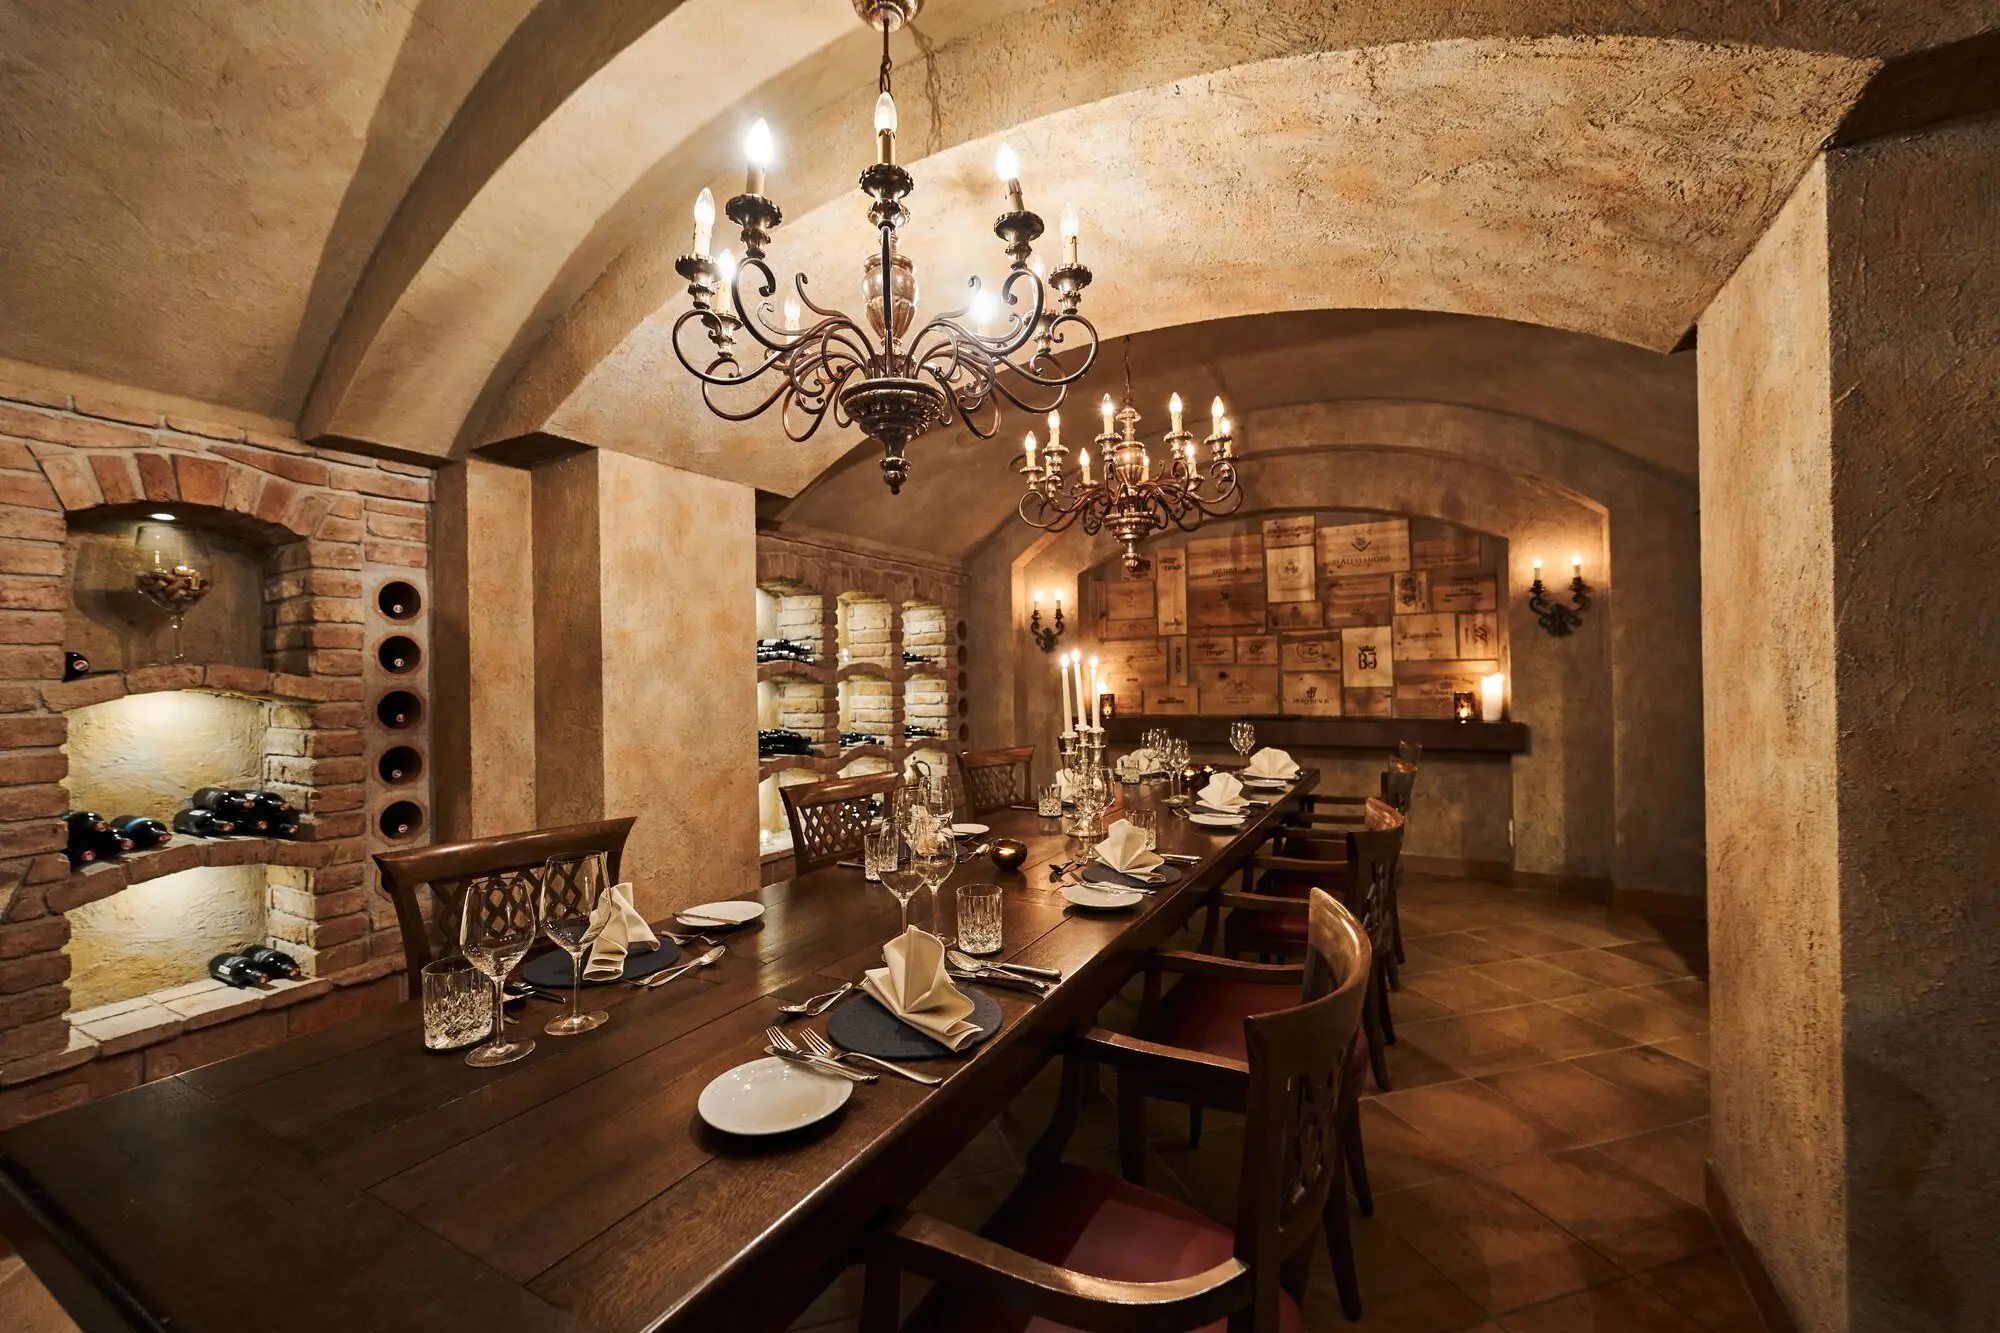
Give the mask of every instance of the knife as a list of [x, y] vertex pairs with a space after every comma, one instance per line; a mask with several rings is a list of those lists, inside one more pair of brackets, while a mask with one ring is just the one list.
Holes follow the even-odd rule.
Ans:
[[879, 1081], [880, 1075], [855, 1071], [832, 1061], [798, 1052], [788, 1051], [767, 1045], [763, 1048], [768, 1054], [790, 1063], [800, 1064], [837, 1075], [857, 1083], [871, 1083]]

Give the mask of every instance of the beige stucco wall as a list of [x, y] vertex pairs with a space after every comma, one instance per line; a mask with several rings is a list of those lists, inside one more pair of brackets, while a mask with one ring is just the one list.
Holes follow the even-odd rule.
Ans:
[[1816, 166], [1701, 323], [1703, 641], [1708, 831], [1714, 1161], [1738, 1214], [1804, 1329], [1846, 1328], [1842, 1028], [1840, 997], [1841, 944], [1835, 814], [1837, 743], [1831, 673], [1835, 644], [1829, 480], [1830, 368], [1828, 363], [1824, 170]]
[[207, 961], [219, 953], [266, 941], [269, 925], [267, 868], [262, 866], [199, 867], [147, 881], [68, 912], [71, 936], [65, 951], [72, 961], [69, 983], [72, 1011], [86, 1010], [207, 978]]
[[170, 691], [131, 695], [76, 710], [68, 716], [68, 785], [73, 808], [93, 810], [107, 819], [138, 814], [169, 822], [201, 786], [262, 787], [268, 704], [246, 697], [199, 691]]
[[1715, 1165], [1736, 1210], [1802, 1329], [1990, 1329], [2000, 1320], [2000, 1281], [1989, 1242], [2000, 1230], [2000, 1122], [1990, 1066], [2000, 1035], [2000, 987], [1989, 959], [2000, 921], [1989, 881], [2000, 860], [2000, 721], [1991, 705], [2000, 671], [2000, 627], [1991, 611], [2000, 543], [1993, 505], [2000, 311], [1993, 176], [2000, 131], [1991, 120], [1834, 153], [1807, 177], [1774, 228], [1702, 320], [1704, 565], [1716, 593], [1706, 603]]

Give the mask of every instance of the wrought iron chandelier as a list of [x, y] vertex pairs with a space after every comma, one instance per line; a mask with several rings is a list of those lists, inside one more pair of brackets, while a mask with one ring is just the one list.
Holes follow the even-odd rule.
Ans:
[[1079, 522], [1091, 536], [1107, 527], [1124, 545], [1123, 564], [1136, 572], [1144, 564], [1137, 543], [1173, 524], [1186, 532], [1197, 529], [1205, 519], [1233, 514], [1243, 501], [1237, 482], [1231, 430], [1221, 397], [1213, 399], [1209, 436], [1209, 472], [1202, 473], [1194, 435], [1183, 428], [1183, 407], [1178, 393], [1169, 398], [1170, 429], [1163, 439], [1168, 458], [1156, 476], [1148, 447], [1135, 433], [1141, 414], [1133, 407], [1128, 338], [1125, 344], [1124, 405], [1115, 411], [1109, 394], [1102, 399], [1103, 431], [1095, 438], [1105, 470], [1102, 479], [1093, 481], [1089, 448], [1079, 450], [1077, 477], [1065, 479], [1059, 413], [1048, 412], [1049, 442], [1040, 448], [1032, 431], [1026, 437], [1023, 467], [1026, 488], [1018, 506], [1021, 517], [1032, 526], [1058, 533]]
[[[696, 203], [693, 251], [676, 261], [693, 303], [673, 325], [674, 353], [701, 382], [704, 402], [720, 418], [744, 422], [779, 404], [786, 436], [797, 443], [810, 439], [830, 413], [837, 426], [857, 425], [883, 447], [883, 476], [893, 494], [907, 478], [909, 441], [960, 418], [980, 438], [993, 438], [1003, 399], [1032, 414], [1052, 411], [1095, 360], [1099, 337], [1077, 308], [1093, 274], [1078, 259], [1078, 224], [1073, 208], [1064, 213], [1065, 262], [1045, 277], [1029, 262], [1044, 221], [1024, 205], [1018, 157], [1003, 143], [995, 161], [1009, 204], [994, 226], [1011, 264], [995, 296], [972, 277], [966, 306], [931, 318], [912, 334], [919, 294], [914, 265], [896, 246], [914, 179], [895, 160], [896, 114], [888, 36], [915, 16], [922, 0], [853, 0], [858, 15], [883, 33], [875, 117], [878, 157], [859, 176], [879, 242], [863, 268], [864, 323], [813, 302], [800, 273], [780, 315], [771, 302], [779, 286], [764, 252], [782, 218], [780, 207], [763, 193], [774, 144], [766, 122], [758, 120], [745, 143], [748, 168], [745, 192], [728, 200], [724, 214], [738, 226], [746, 255], [739, 266], [728, 250], [710, 259], [715, 201], [705, 188]], [[684, 346], [682, 334], [698, 323], [715, 349], [700, 365]], [[1073, 332], [1085, 341], [1080, 363], [1065, 372], [1055, 354]], [[746, 273], [755, 277], [754, 309], [742, 291]], [[739, 335], [748, 337], [748, 360], [738, 360]], [[736, 389], [747, 391], [730, 402], [717, 401]], [[814, 319], [802, 327], [801, 307]]]

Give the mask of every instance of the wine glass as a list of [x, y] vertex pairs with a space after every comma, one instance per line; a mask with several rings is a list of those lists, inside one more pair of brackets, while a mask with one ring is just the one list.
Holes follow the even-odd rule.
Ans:
[[186, 661], [182, 638], [185, 615], [212, 589], [211, 561], [206, 545], [195, 532], [174, 523], [151, 523], [139, 525], [133, 541], [139, 558], [134, 584], [140, 594], [169, 615], [173, 638], [173, 664]]
[[1246, 760], [1255, 746], [1255, 729], [1248, 721], [1238, 721], [1231, 724], [1229, 731], [1229, 743], [1240, 759]]
[[566, 1036], [589, 1031], [609, 1021], [606, 1010], [580, 1011], [583, 958], [603, 924], [593, 930], [593, 918], [610, 886], [604, 853], [590, 853], [578, 856], [549, 858], [543, 869], [540, 902], [542, 928], [549, 938], [569, 955], [573, 966], [570, 1012], [549, 1022], [543, 1030], [547, 1035]]
[[933, 931], [943, 943], [952, 944], [952, 936], [943, 927], [942, 909], [939, 890], [952, 873], [955, 863], [955, 850], [948, 834], [942, 845], [925, 852], [912, 852], [912, 867], [918, 873], [921, 884], [931, 892]]
[[465, 957], [493, 982], [494, 1004], [492, 1039], [466, 1054], [465, 1063], [475, 1067], [493, 1067], [522, 1058], [534, 1049], [535, 1042], [529, 1038], [509, 1041], [505, 1033], [503, 981], [507, 974], [524, 958], [538, 933], [537, 904], [539, 889], [531, 872], [510, 871], [469, 881], [463, 898], [460, 927], [460, 946]]
[[914, 855], [909, 862], [899, 862], [895, 867], [886, 867], [880, 872], [879, 880], [898, 901], [901, 912], [901, 927], [899, 934], [908, 932], [908, 903], [925, 882], [921, 870], [916, 867]]

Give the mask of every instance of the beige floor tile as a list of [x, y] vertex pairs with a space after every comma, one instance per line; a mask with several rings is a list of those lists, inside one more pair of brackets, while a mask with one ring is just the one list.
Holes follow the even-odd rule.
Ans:
[[1470, 1013], [1519, 1005], [1528, 1001], [1530, 997], [1506, 985], [1460, 968], [1452, 970], [1406, 977], [1403, 990], [1424, 997], [1456, 1013]]
[[1527, 1041], [1520, 1008], [1454, 1015], [1422, 1022], [1397, 1022], [1398, 1042], [1391, 1049], [1391, 1078], [1400, 1074], [1400, 1058], [1411, 1052], [1421, 1053], [1467, 1078], [1542, 1062], [1549, 1057]]
[[0, 1260], [0, 1328], [10, 1333], [78, 1333], [77, 1327], [33, 1273], [17, 1259]]
[[1672, 975], [1608, 949], [1590, 948], [1543, 956], [1542, 961], [1570, 971], [1608, 987], [1623, 987], [1654, 984], [1672, 979]]
[[1710, 1068], [1709, 1036], [1703, 1035], [1677, 1039], [1653, 1044], [1653, 1048], [1706, 1070]]
[[1748, 1291], [1726, 1253], [1718, 1249], [1664, 1266], [1644, 1275], [1644, 1280], [1658, 1291], [1667, 1302], [1692, 1319], [1704, 1333], [1765, 1333], [1765, 1326]]
[[1632, 991], [1610, 990], [1550, 1002], [1564, 1011], [1630, 1038], [1634, 1043], [1645, 1044], [1700, 1034], [1706, 1030], [1706, 1020]]
[[1468, 971], [1510, 987], [1537, 1000], [1557, 999], [1606, 988], [1606, 984], [1553, 964], [1543, 958], [1522, 957], [1470, 967]]
[[1705, 1022], [1708, 1016], [1709, 1004], [1709, 988], [1707, 982], [1694, 978], [1680, 978], [1671, 981], [1631, 988], [1632, 993], [1679, 1010]]
[[1478, 1081], [1579, 1145], [1607, 1141], [1667, 1126], [1679, 1118], [1657, 1103], [1606, 1080], [1573, 1063], [1565, 1061], [1534, 1065], [1482, 1078]]
[[1630, 1172], [1596, 1149], [1586, 1148], [1516, 1163], [1491, 1172], [1489, 1176], [1627, 1272], [1639, 1272], [1713, 1248], [1720, 1242], [1705, 1210]]
[[1574, 1140], [1478, 1082], [1464, 1080], [1384, 1094], [1377, 1100], [1389, 1111], [1427, 1136], [1443, 1151], [1468, 1168], [1494, 1167], [1534, 1155], [1544, 1155], [1575, 1145]]
[[1658, 943], [1658, 937], [1652, 926], [1642, 920], [1626, 918], [1595, 905], [1573, 908], [1552, 914], [1543, 928], [1549, 933], [1572, 941], [1580, 947], [1615, 947], [1635, 942], [1650, 945]]
[[[1706, 1069], [1674, 1056], [1661, 1047], [1635, 1046], [1599, 1054], [1577, 1057], [1574, 1063], [1607, 1080], [1650, 1099], [1670, 1111], [1676, 1120], [1695, 1119], [1709, 1114], [1709, 1081]], [[1681, 1039], [1705, 1043], [1704, 1038]]]
[[1609, 946], [1607, 951], [1673, 976], [1707, 975], [1707, 961], [1705, 949], [1685, 949], [1659, 940], [1644, 940]]
[[1461, 1158], [1387, 1109], [1378, 1097], [1365, 1100], [1360, 1107], [1362, 1141], [1370, 1183], [1376, 1195], [1463, 1173], [1468, 1169]]
[[1378, 1208], [1377, 1220], [1392, 1229], [1489, 1314], [1495, 1314], [1554, 1298], [1615, 1277], [1618, 1270], [1586, 1245], [1495, 1183], [1472, 1177], [1451, 1178], [1384, 1197]]
[[1504, 942], [1484, 938], [1477, 933], [1461, 932], [1431, 935], [1405, 942], [1406, 961], [1402, 966], [1406, 975], [1493, 962], [1519, 956], [1521, 951]]
[[1521, 1019], [1527, 1039], [1551, 1058], [1558, 1059], [1614, 1049], [1633, 1044], [1630, 1038], [1570, 1013], [1550, 1001], [1521, 1007]]
[[1521, 956], [1530, 957], [1573, 952], [1577, 947], [1574, 941], [1562, 937], [1546, 927], [1547, 918], [1538, 918], [1535, 925], [1526, 927], [1508, 926], [1493, 927], [1473, 932], [1474, 937], [1504, 947]]
[[1704, 1166], [1709, 1153], [1709, 1126], [1705, 1119], [1595, 1145], [1598, 1150], [1632, 1172], [1647, 1179], [1692, 1204], [1705, 1207]]

